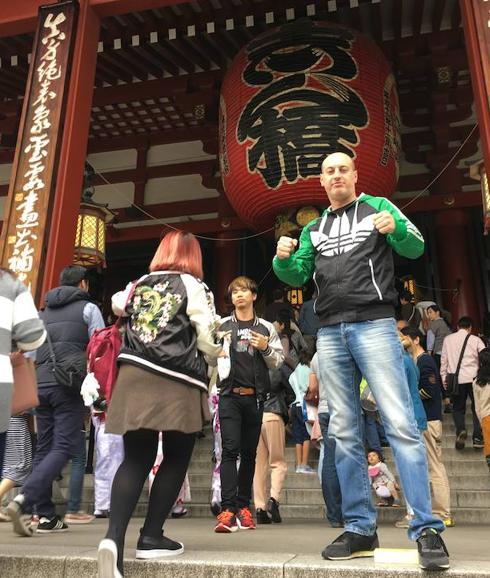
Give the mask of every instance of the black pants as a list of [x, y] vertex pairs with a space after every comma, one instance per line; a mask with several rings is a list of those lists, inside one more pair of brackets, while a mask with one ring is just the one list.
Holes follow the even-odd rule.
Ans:
[[452, 396], [453, 410], [453, 417], [456, 428], [456, 435], [458, 435], [464, 430], [466, 430], [465, 419], [465, 415], [467, 398], [469, 395], [471, 402], [471, 408], [473, 420], [473, 440], [483, 438], [481, 426], [475, 411], [475, 407], [472, 383], [465, 383], [463, 384], [459, 384], [460, 394], [456, 396]]
[[[439, 373], [440, 373], [441, 363], [441, 354], [433, 353], [433, 358], [436, 364]], [[450, 397], [443, 385], [441, 379], [441, 391], [443, 399], [450, 398]]]
[[[222, 459], [220, 473], [221, 481], [222, 509], [227, 509], [237, 512], [240, 508], [249, 507], [251, 498], [253, 480], [255, 469], [256, 452], [261, 430], [263, 410], [263, 403], [258, 403], [255, 395], [242, 396], [235, 394], [220, 396], [218, 405], [222, 443]], [[240, 465], [237, 472], [237, 460], [240, 455]]]
[[76, 454], [80, 446], [80, 434], [83, 424], [85, 409], [81, 396], [72, 392], [64, 386], [39, 387], [39, 399], [40, 403], [36, 410], [36, 415], [38, 434], [36, 450], [34, 455], [32, 471], [24, 484], [22, 492], [25, 497], [27, 510], [31, 511], [35, 505], [37, 515], [52, 518], [55, 514], [55, 506], [52, 500], [52, 485], [69, 459]]

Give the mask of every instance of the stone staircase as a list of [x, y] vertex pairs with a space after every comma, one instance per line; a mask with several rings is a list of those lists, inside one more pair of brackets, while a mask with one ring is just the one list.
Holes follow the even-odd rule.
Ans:
[[[457, 525], [474, 525], [490, 523], [490, 475], [481, 450], [473, 450], [470, 437], [465, 450], [459, 452], [454, 448], [455, 438], [455, 431], [451, 415], [445, 415], [443, 430], [443, 457], [450, 480], [453, 515]], [[286, 519], [323, 519], [325, 515], [325, 507], [317, 475], [299, 474], [294, 473], [294, 447], [289, 439], [286, 454], [288, 473], [281, 503], [281, 514]], [[206, 437], [197, 441], [189, 471], [192, 498], [192, 502], [187, 506], [192, 517], [212, 517], [209, 507], [212, 464], [211, 460], [212, 446], [211, 432], [207, 430]], [[66, 502], [69, 468], [64, 474], [63, 480], [55, 485], [55, 498], [62, 513]], [[88, 511], [93, 511], [93, 476], [86, 474], [82, 508]], [[402, 508], [379, 507], [379, 522], [392, 523], [404, 513]], [[135, 513], [136, 516], [144, 516], [148, 500], [148, 490], [145, 486]], [[396, 473], [390, 448], [386, 448], [385, 454], [387, 465]], [[318, 451], [312, 450], [310, 456], [310, 463], [314, 468], [317, 464]], [[470, 416], [467, 415], [468, 431], [471, 433]]]

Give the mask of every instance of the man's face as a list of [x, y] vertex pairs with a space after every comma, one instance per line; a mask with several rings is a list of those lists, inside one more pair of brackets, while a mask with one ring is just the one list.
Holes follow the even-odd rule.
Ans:
[[274, 321], [273, 324], [273, 325], [276, 330], [278, 334], [280, 334], [284, 331], [285, 327], [285, 324], [278, 321]]
[[432, 321], [433, 320], [436, 318], [436, 314], [434, 311], [434, 310], [428, 308], [427, 310], [426, 308], [426, 312], [428, 319]]
[[412, 342], [410, 338], [402, 333], [400, 329], [398, 331], [398, 335], [401, 342], [405, 350], [409, 350], [411, 348]]
[[403, 328], [408, 327], [408, 322], [403, 319], [399, 319], [396, 324], [397, 326], [397, 330], [400, 332]]
[[320, 176], [320, 181], [328, 196], [333, 208], [341, 207], [355, 200], [356, 196], [355, 186], [357, 182], [357, 171], [355, 170], [353, 161], [349, 156], [343, 153], [335, 153], [328, 156], [324, 161], [322, 165], [322, 172]]
[[256, 298], [256, 295], [246, 288], [242, 287], [234, 287], [231, 292], [231, 297], [232, 303], [236, 309], [241, 309], [246, 308], [253, 304]]

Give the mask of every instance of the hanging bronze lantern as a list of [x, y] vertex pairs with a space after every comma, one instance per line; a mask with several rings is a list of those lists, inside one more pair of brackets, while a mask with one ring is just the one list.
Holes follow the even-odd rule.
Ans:
[[114, 214], [108, 209], [106, 205], [96, 203], [91, 199], [95, 191], [91, 181], [96, 171], [86, 162], [84, 178], [84, 186], [78, 219], [74, 251], [74, 263], [88, 267], [95, 266], [106, 267], [105, 256], [105, 226], [114, 218]]

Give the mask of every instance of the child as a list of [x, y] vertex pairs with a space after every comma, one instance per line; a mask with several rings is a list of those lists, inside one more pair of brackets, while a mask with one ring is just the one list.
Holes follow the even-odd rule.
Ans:
[[376, 494], [382, 500], [376, 505], [381, 506], [391, 506], [395, 505], [395, 502], [399, 502], [398, 485], [393, 475], [388, 468], [382, 461], [380, 453], [376, 450], [372, 449], [369, 450], [367, 455], [368, 467], [368, 472], [371, 483]]
[[303, 404], [304, 396], [308, 388], [311, 371], [309, 366], [314, 353], [313, 346], [309, 341], [307, 349], [302, 350], [299, 354], [300, 362], [289, 378], [289, 382], [293, 389], [296, 395], [296, 399], [291, 408], [291, 417], [292, 433], [296, 447], [296, 473], [307, 474], [314, 474], [315, 470], [308, 465], [308, 460], [310, 448], [310, 436], [305, 425], [305, 419], [303, 413]]
[[476, 413], [480, 422], [482, 430], [484, 443], [484, 453], [487, 464], [490, 470], [490, 348], [485, 348], [479, 352], [479, 369], [476, 378], [473, 383], [473, 389]]

